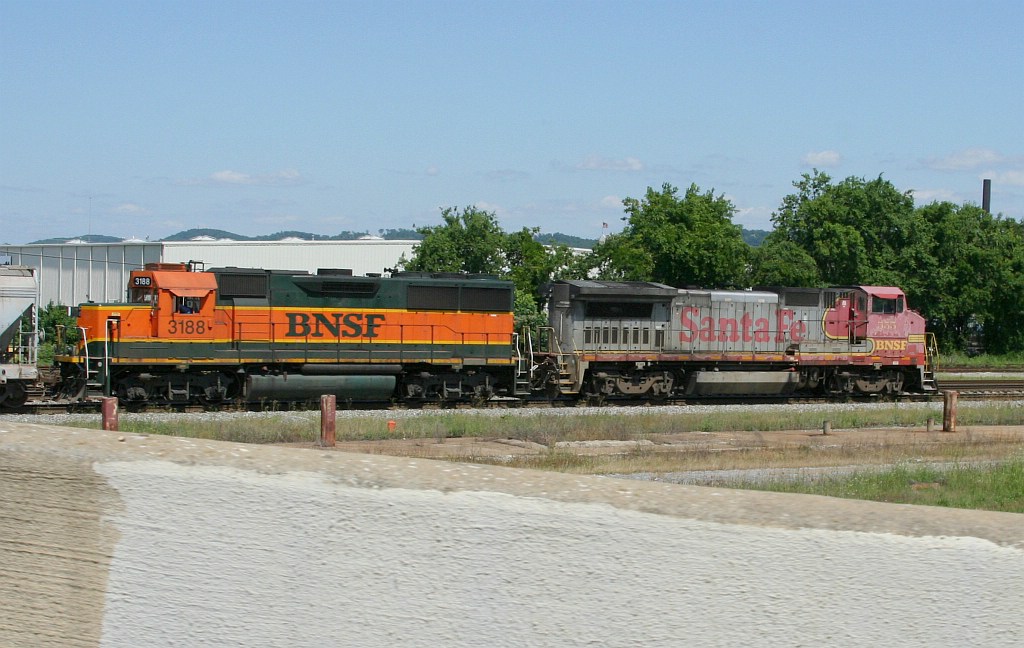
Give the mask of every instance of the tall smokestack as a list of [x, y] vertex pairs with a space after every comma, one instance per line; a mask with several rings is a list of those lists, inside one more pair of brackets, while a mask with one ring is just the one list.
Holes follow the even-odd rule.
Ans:
[[986, 213], [990, 213], [991, 185], [991, 179], [983, 179], [983, 187], [982, 208]]

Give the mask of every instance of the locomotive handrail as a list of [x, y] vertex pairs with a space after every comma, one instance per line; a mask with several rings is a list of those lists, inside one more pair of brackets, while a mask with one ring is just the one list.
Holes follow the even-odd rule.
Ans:
[[516, 375], [517, 377], [527, 373], [526, 366], [530, 366], [532, 369], [532, 355], [531, 341], [529, 337], [530, 333], [529, 329], [524, 329], [526, 336], [526, 342], [530, 364], [526, 365], [523, 352], [522, 345], [524, 338], [522, 333], [513, 332], [511, 341], [513, 350]]
[[933, 332], [926, 332], [926, 368], [933, 373], [938, 371], [938, 359], [939, 357], [937, 339]]
[[88, 340], [86, 331], [86, 327], [82, 326], [75, 327], [80, 331], [81, 335], [81, 342], [82, 348], [85, 352], [86, 366], [86, 370], [88, 373], [89, 363], [90, 358], [89, 351]]
[[546, 349], [549, 352], [553, 352], [560, 357], [564, 355], [559, 343], [557, 336], [556, 337], [554, 327], [548, 326], [542, 326], [537, 328], [539, 334], [545, 331], [549, 331], [549, 335], [547, 340]]

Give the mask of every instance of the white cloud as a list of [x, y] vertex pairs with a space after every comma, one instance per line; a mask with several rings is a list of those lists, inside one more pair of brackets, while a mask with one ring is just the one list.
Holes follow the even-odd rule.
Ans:
[[433, 165], [426, 167], [425, 172], [427, 176], [437, 176], [440, 172], [437, 166]]
[[606, 158], [601, 156], [593, 155], [587, 157], [574, 167], [578, 170], [593, 170], [612, 171], [633, 172], [642, 171], [646, 168], [643, 162], [634, 157], [629, 157], [619, 160]]
[[930, 158], [921, 161], [924, 166], [935, 170], [948, 171], [955, 171], [974, 170], [985, 166], [1000, 165], [1011, 161], [994, 149], [975, 147], [956, 152], [941, 158]]
[[179, 181], [177, 184], [196, 186], [242, 185], [247, 186], [289, 186], [301, 184], [303, 181], [299, 172], [292, 169], [287, 169], [268, 174], [251, 174], [230, 170], [223, 170], [215, 172], [205, 178], [196, 178]]
[[214, 183], [233, 184], [255, 184], [255, 180], [251, 175], [228, 170], [213, 173], [208, 179]]
[[492, 181], [505, 182], [524, 181], [530, 179], [530, 175], [527, 173], [513, 169], [499, 169], [497, 170], [491, 171], [486, 174], [487, 179]]
[[483, 201], [478, 201], [473, 204], [478, 210], [492, 212], [499, 217], [504, 214], [507, 210], [500, 205]]
[[1017, 169], [1003, 172], [993, 172], [984, 174], [984, 177], [992, 179], [994, 184], [1004, 184], [1016, 186], [1024, 186], [1024, 170]]
[[913, 197], [916, 205], [920, 206], [934, 202], [944, 202], [959, 203], [963, 201], [962, 197], [957, 193], [944, 188], [938, 189], [913, 189]]
[[147, 210], [139, 205], [134, 203], [122, 203], [114, 208], [115, 213], [133, 215], [139, 215], [146, 214]]
[[804, 155], [801, 162], [806, 166], [817, 168], [832, 168], [840, 166], [842, 162], [842, 156], [839, 152], [832, 150], [826, 150], [822, 151], [811, 151]]
[[600, 199], [599, 204], [601, 208], [618, 209], [623, 209], [623, 199], [615, 195], [609, 195]]
[[771, 230], [774, 226], [771, 221], [772, 209], [767, 207], [759, 206], [755, 207], [737, 207], [733, 220], [734, 224], [741, 225], [747, 229], [752, 229]]

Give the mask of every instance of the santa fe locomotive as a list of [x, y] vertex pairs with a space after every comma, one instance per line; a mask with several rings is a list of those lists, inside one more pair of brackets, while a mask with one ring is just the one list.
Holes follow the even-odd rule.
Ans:
[[258, 403], [310, 400], [333, 393], [343, 402], [467, 402], [544, 397], [554, 400], [658, 399], [791, 394], [893, 394], [934, 390], [934, 345], [920, 315], [908, 309], [902, 290], [890, 287], [724, 291], [692, 290], [645, 282], [560, 281], [550, 284], [548, 325], [532, 332], [516, 333], [513, 322], [514, 285], [490, 276], [398, 272], [390, 276], [354, 276], [344, 270], [322, 270], [315, 274], [257, 269], [223, 268], [200, 272], [179, 264], [152, 264], [130, 274], [127, 303], [83, 304], [78, 308], [79, 343], [54, 361], [61, 367], [63, 395], [76, 400], [101, 394], [118, 396], [126, 404]]

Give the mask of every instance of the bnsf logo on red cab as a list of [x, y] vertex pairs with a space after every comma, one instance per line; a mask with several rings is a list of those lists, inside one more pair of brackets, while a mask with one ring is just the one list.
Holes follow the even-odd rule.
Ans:
[[905, 351], [907, 347], [907, 340], [903, 339], [873, 339], [874, 345], [874, 349], [877, 351]]

